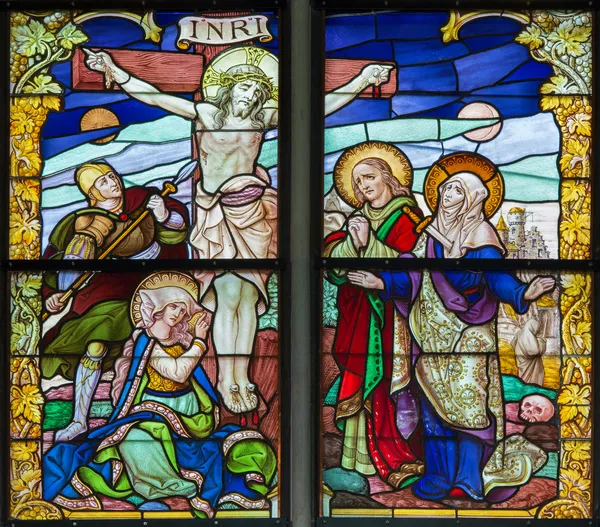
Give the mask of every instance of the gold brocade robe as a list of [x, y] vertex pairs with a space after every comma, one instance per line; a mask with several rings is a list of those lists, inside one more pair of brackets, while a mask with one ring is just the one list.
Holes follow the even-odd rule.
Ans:
[[[457, 430], [483, 431], [494, 426], [494, 451], [482, 471], [484, 494], [497, 487], [511, 487], [525, 484], [545, 463], [548, 457], [544, 451], [520, 435], [506, 437], [504, 405], [496, 334], [495, 319], [479, 325], [469, 324], [459, 319], [454, 312], [446, 308], [435, 287], [429, 271], [423, 271], [420, 289], [410, 312], [409, 322], [412, 335], [421, 350], [415, 366], [415, 376], [424, 394], [441, 420]], [[414, 256], [424, 257], [428, 235], [423, 235], [415, 247]], [[494, 416], [495, 424], [489, 417]]]

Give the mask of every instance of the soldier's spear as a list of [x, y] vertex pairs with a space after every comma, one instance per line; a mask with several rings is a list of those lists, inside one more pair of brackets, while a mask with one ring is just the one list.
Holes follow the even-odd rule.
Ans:
[[[113, 251], [120, 245], [151, 212], [148, 208], [118, 236], [99, 256], [96, 260], [102, 260], [108, 258]], [[197, 160], [192, 160], [181, 168], [173, 182], [165, 182], [160, 196], [164, 198], [176, 192], [178, 185], [189, 177], [197, 167]], [[71, 296], [87, 282], [95, 273], [95, 271], [86, 272], [73, 283], [64, 293], [60, 299], [61, 303], [67, 302]], [[50, 314], [47, 310], [42, 316], [42, 322], [49, 318]]]

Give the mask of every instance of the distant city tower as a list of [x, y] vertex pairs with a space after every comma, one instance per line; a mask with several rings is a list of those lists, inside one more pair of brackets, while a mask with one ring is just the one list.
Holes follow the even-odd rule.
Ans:
[[507, 215], [508, 221], [508, 225], [503, 216], [500, 216], [496, 226], [496, 230], [501, 241], [504, 245], [506, 249], [506, 257], [512, 259], [546, 259], [550, 258], [550, 253], [547, 247], [542, 234], [537, 225], [532, 225], [526, 232], [526, 218], [527, 214], [525, 208], [512, 207]]
[[509, 229], [509, 241], [519, 248], [525, 244], [525, 225], [526, 221], [525, 216], [525, 209], [518, 207], [514, 207], [509, 210], [509, 212], [507, 216]]

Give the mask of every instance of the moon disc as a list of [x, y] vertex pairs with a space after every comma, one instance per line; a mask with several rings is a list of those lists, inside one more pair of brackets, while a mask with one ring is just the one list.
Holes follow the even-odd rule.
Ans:
[[[500, 118], [500, 114], [497, 108], [488, 103], [480, 102], [475, 102], [467, 105], [459, 111], [457, 119], [495, 119]], [[501, 132], [502, 124], [500, 121], [499, 123], [486, 127], [473, 130], [464, 134], [467, 139], [476, 142], [486, 142], [495, 138]]]

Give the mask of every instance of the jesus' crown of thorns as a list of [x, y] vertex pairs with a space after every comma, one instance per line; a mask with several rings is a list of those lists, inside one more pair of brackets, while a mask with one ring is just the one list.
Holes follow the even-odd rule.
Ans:
[[270, 96], [273, 100], [278, 100], [278, 87], [274, 85], [272, 79], [265, 75], [259, 68], [255, 68], [255, 71], [247, 71], [230, 73], [228, 72], [218, 72], [213, 69], [208, 70], [205, 74], [209, 77], [205, 80], [205, 86], [214, 85], [230, 88], [235, 84], [243, 82], [252, 81], [258, 82], [268, 88]]

